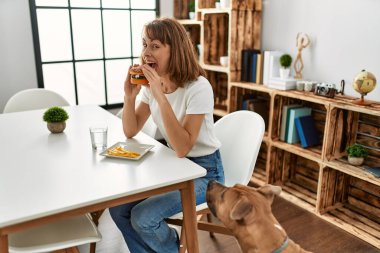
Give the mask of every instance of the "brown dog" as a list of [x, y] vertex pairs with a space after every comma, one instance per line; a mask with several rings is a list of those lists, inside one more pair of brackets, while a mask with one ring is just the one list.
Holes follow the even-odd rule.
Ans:
[[304, 250], [297, 244], [288, 238], [285, 231], [278, 222], [272, 213], [271, 206], [275, 195], [279, 195], [282, 187], [270, 185], [263, 186], [257, 189], [238, 184], [232, 187], [227, 187], [215, 181], [210, 181], [208, 185], [206, 197], [209, 208], [213, 214], [221, 220], [228, 229], [230, 229], [237, 239], [243, 252], [246, 253], [288, 253], [309, 252]]

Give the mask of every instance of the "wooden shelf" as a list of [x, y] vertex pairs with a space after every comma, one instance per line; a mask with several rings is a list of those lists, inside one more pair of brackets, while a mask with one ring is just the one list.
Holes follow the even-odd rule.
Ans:
[[[339, 227], [369, 243], [373, 245], [378, 248], [380, 248], [380, 225], [369, 220], [365, 217], [346, 208], [340, 207], [335, 210], [331, 211], [326, 214], [319, 216], [329, 222]], [[370, 226], [367, 224], [371, 224]]]
[[228, 114], [228, 112], [224, 110], [218, 109], [214, 109], [214, 115], [216, 115], [222, 117]]
[[347, 162], [342, 159], [331, 161], [326, 161], [324, 164], [327, 166], [352, 176], [374, 184], [380, 186], [380, 178], [376, 178], [375, 176], [368, 172], [363, 167], [359, 166], [355, 166], [351, 165]]
[[283, 150], [285, 150], [292, 153], [303, 157], [320, 163], [322, 162], [321, 151], [321, 146], [305, 149], [301, 147], [299, 143], [295, 144], [291, 144], [280, 141], [272, 141], [272, 145]]
[[229, 67], [225, 67], [220, 65], [201, 64], [201, 66], [203, 69], [211, 71], [220, 72], [228, 74], [229, 72]]
[[177, 21], [183, 25], [201, 25], [204, 23], [201, 21], [189, 19], [181, 19], [183, 20], [179, 20]]
[[230, 85], [236, 87], [242, 88], [250, 90], [260, 91], [268, 93], [272, 93], [274, 90], [263, 85], [254, 83], [244, 82], [231, 82]]
[[305, 195], [298, 191], [296, 191], [292, 188], [287, 186], [282, 186], [283, 190], [279, 196], [295, 204], [312, 213], [315, 213], [316, 207], [315, 209], [315, 205], [311, 204], [307, 201], [305, 201], [305, 199], [309, 199], [309, 201], [312, 201], [309, 196]]
[[216, 14], [225, 13], [229, 14], [231, 13], [231, 9], [229, 8], [206, 8], [202, 9], [199, 9], [199, 10], [202, 14], [202, 16], [206, 14]]

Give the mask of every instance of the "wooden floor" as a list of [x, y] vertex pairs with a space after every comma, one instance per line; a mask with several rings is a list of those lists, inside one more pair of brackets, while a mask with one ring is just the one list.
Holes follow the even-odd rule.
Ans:
[[[308, 212], [277, 196], [272, 206], [273, 212], [275, 216], [287, 232], [289, 237], [306, 249], [318, 253], [380, 253], [380, 250], [372, 246], [344, 231]], [[97, 244], [97, 253], [127, 253], [129, 252], [120, 233], [115, 226], [109, 215], [108, 210], [100, 218], [99, 228], [103, 237], [102, 241]], [[210, 238], [208, 232], [199, 231], [200, 253], [239, 253], [240, 249], [234, 237], [216, 234], [215, 239]], [[87, 246], [83, 246], [79, 248], [81, 253], [89, 252]]]

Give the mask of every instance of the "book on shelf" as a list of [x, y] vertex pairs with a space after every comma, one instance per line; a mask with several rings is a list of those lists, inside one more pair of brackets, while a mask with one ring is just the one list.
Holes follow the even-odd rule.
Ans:
[[263, 69], [262, 71], [263, 66], [262, 68], [263, 62], [263, 55], [260, 53], [261, 54], [257, 54], [257, 61], [256, 78], [256, 83], [258, 84], [262, 84], [262, 73]]
[[380, 178], [380, 167], [373, 167], [367, 166], [363, 166], [365, 170], [372, 174], [374, 176], [378, 178]]
[[285, 141], [286, 139], [286, 130], [289, 112], [289, 111], [291, 108], [302, 107], [302, 105], [298, 104], [291, 104], [289, 105], [284, 105], [282, 109], [282, 113], [280, 133], [280, 140]]
[[302, 147], [305, 148], [318, 145], [320, 144], [318, 133], [315, 126], [315, 122], [312, 116], [308, 114], [308, 116], [299, 117], [295, 119], [295, 123], [297, 131], [301, 144]]
[[256, 53], [252, 53], [250, 56], [250, 68], [249, 77], [248, 81], [251, 82], [257, 83], [256, 82], [256, 78], [257, 62], [257, 55]]
[[242, 52], [241, 73], [241, 81], [250, 82], [256, 82], [257, 68], [257, 55], [260, 54], [260, 50], [252, 49], [243, 49]]
[[[263, 84], [266, 85], [268, 84], [269, 79], [275, 77], [279, 77], [279, 58], [283, 53], [284, 52], [276, 51], [266, 51], [264, 52], [263, 74]], [[273, 69], [277, 69], [277, 73], [276, 70]], [[276, 59], [273, 58], [275, 57]], [[272, 62], [271, 60], [272, 58]], [[277, 62], [276, 60], [277, 58]]]
[[287, 137], [286, 142], [290, 144], [293, 144], [299, 142], [299, 138], [297, 132], [295, 124], [295, 119], [299, 117], [311, 115], [311, 108], [307, 107], [301, 107], [297, 108], [292, 108], [289, 110], [289, 114], [288, 118], [289, 120], [287, 126]]

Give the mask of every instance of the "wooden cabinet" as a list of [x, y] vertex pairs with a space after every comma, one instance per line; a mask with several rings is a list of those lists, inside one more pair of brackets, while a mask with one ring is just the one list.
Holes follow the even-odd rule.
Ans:
[[[214, 114], [220, 117], [240, 109], [244, 97], [249, 96], [260, 100], [260, 113], [266, 124], [266, 130], [251, 182], [257, 185], [268, 183], [283, 186], [282, 197], [313, 213], [379, 248], [380, 248], [380, 179], [370, 174], [362, 167], [348, 165], [345, 151], [346, 147], [354, 143], [359, 143], [369, 148], [370, 154], [365, 165], [380, 166], [380, 103], [374, 103], [370, 106], [360, 106], [352, 104], [352, 98], [341, 96], [331, 99], [314, 95], [310, 92], [274, 90], [260, 84], [241, 82], [242, 49], [260, 49], [262, 6], [262, 0], [232, 0], [229, 8], [215, 9], [215, 0], [203, 0], [195, 1], [196, 11], [196, 20], [189, 20], [186, 7], [191, 0], [175, 0], [175, 16], [188, 30], [193, 42], [201, 44], [200, 63], [206, 71], [215, 95], [215, 107]], [[305, 149], [298, 144], [289, 144], [280, 140], [282, 112], [283, 107], [290, 104], [298, 104], [310, 107], [321, 145]], [[219, 60], [220, 56], [229, 56], [229, 66], [221, 66]]]
[[[232, 82], [231, 86], [234, 94], [250, 93], [258, 97], [267, 97], [268, 115], [261, 115], [265, 118], [269, 116], [267, 128], [251, 182], [257, 185], [268, 183], [283, 186], [282, 197], [296, 204], [379, 248], [380, 248], [380, 180], [365, 170], [365, 166], [380, 166], [380, 103], [373, 102], [371, 106], [359, 106], [352, 103], [353, 98], [341, 96], [331, 99], [317, 96], [310, 92], [294, 91], [282, 91], [271, 89], [265, 86], [251, 83]], [[287, 104], [298, 104], [312, 108], [312, 114], [320, 140], [320, 145], [304, 149], [298, 144], [289, 144], [279, 139], [281, 127], [282, 109]], [[368, 148], [370, 154], [363, 166], [351, 166], [347, 161], [346, 147], [356, 142]], [[237, 102], [240, 95], [235, 95]]]
[[[231, 81], [239, 81], [241, 68], [241, 55], [243, 49], [260, 49], [262, 0], [251, 0], [247, 1], [235, 0], [230, 0], [230, 6], [226, 8], [215, 8], [215, 0], [201, 0], [195, 1], [196, 20], [188, 20], [188, 6], [191, 0], [174, 0], [174, 17], [178, 19], [185, 27], [188, 31], [193, 41], [195, 41], [196, 36], [191, 32], [196, 26], [200, 26], [200, 43], [201, 51], [196, 45], [195, 48], [200, 54], [200, 64], [206, 70], [207, 76], [214, 90], [215, 115], [221, 117], [231, 111]], [[228, 66], [221, 66], [220, 59], [221, 56], [228, 56], [229, 60]]]

